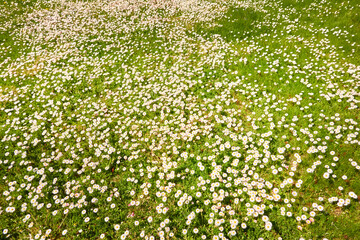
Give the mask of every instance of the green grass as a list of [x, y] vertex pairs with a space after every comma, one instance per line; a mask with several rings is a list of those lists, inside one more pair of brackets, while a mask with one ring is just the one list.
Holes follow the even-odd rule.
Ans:
[[[281, 0], [264, 3], [252, 1], [195, 1], [191, 2], [141, 1], [77, 1], [27, 0], [0, 2], [0, 178], [0, 239], [124, 239], [139, 239], [143, 237], [157, 239], [221, 239], [222, 234], [228, 239], [359, 239], [360, 219], [359, 197], [350, 197], [350, 191], [360, 196], [359, 168], [359, 94], [360, 6], [357, 1]], [[329, 201], [334, 198], [352, 200], [347, 206]], [[264, 208], [257, 216], [248, 213], [263, 204]], [[262, 215], [269, 217], [271, 228], [266, 230]], [[223, 223], [216, 227], [215, 222], [222, 219]], [[322, 206], [323, 210], [316, 210], [316, 204]], [[239, 225], [230, 224], [236, 218]], [[302, 216], [308, 221], [296, 219]]]

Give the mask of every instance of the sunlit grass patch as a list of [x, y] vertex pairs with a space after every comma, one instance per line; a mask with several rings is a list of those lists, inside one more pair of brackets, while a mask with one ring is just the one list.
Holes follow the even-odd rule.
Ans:
[[36, 0], [1, 3], [0, 54], [0, 168], [0, 238], [26, 239], [279, 239], [357, 239], [360, 185], [358, 180], [360, 167], [359, 130], [359, 89], [360, 69], [358, 65], [358, 3], [354, 1], [271, 1], [154, 1], [127, 0], [123, 1], [72, 1]]

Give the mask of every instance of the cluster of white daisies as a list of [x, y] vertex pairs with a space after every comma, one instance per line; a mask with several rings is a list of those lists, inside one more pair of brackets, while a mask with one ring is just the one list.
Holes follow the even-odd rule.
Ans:
[[[9, 19], [0, 30], [4, 32], [12, 30], [13, 45], [1, 44], [0, 51], [6, 58], [0, 65], [1, 148], [0, 159], [0, 220], [3, 238], [55, 239], [59, 238], [116, 239], [162, 239], [187, 237], [197, 239], [222, 239], [248, 237], [283, 238], [274, 228], [284, 217], [294, 228], [294, 237], [308, 234], [307, 225], [316, 224], [318, 215], [337, 207], [344, 208], [359, 200], [349, 181], [356, 179], [360, 165], [354, 155], [359, 153], [359, 132], [358, 119], [360, 67], [339, 58], [340, 48], [328, 44], [327, 31], [347, 40], [348, 32], [335, 29], [319, 29], [300, 20], [294, 11], [279, 4], [258, 1], [152, 0], [97, 1], [43, 0], [31, 5], [20, 18]], [[200, 25], [205, 28], [221, 28], [220, 21], [231, 8], [253, 11], [264, 15], [264, 20], [254, 22], [251, 32], [234, 31], [235, 40], [195, 29]], [[335, 188], [310, 193], [314, 181], [334, 181]], [[302, 37], [302, 31], [325, 33], [322, 38]], [[317, 1], [305, 10], [311, 13], [327, 1]], [[279, 30], [258, 34], [257, 30], [271, 27]], [[0, 10], [0, 16], [10, 17], [10, 12]], [[269, 12], [272, 8], [284, 13], [280, 15]], [[22, 7], [14, 3], [12, 10]]]

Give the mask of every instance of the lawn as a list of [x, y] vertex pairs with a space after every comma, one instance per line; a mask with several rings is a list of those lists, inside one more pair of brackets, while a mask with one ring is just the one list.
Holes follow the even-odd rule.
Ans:
[[300, 239], [360, 239], [360, 119], [360, 3], [356, 0], [84, 0], [8, 0], [0, 2], [0, 239], [250, 239]]

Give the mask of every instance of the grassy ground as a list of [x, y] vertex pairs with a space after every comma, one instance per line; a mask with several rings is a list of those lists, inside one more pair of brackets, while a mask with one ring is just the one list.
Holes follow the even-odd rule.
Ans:
[[302, 239], [359, 239], [360, 221], [359, 141], [360, 21], [360, 5], [355, 1], [318, 0], [240, 1], [174, 1], [83, 1], [28, 0], [0, 2], [0, 149], [0, 217], [1, 239]]

